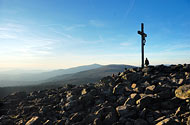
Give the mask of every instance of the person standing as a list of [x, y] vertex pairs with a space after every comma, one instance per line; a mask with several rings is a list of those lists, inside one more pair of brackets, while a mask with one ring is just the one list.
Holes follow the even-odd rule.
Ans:
[[146, 57], [145, 64], [147, 68], [149, 64], [149, 61]]

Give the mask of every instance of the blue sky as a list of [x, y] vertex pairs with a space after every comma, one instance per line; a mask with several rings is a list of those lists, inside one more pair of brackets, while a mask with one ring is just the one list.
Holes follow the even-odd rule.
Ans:
[[145, 26], [145, 31], [148, 35], [145, 47], [145, 57], [148, 57], [150, 64], [179, 64], [190, 63], [190, 0], [0, 0], [0, 68], [39, 69], [50, 69], [65, 68], [96, 63], [101, 64], [126, 64], [140, 66], [141, 64], [141, 50], [140, 41], [141, 39], [137, 32], [140, 28], [140, 24], [143, 22]]

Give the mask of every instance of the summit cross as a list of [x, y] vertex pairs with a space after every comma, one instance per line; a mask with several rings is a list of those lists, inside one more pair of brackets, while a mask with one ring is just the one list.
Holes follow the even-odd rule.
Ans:
[[141, 23], [141, 31], [138, 31], [138, 34], [141, 35], [141, 42], [142, 56], [142, 68], [144, 68], [144, 46], [146, 42], [145, 37], [147, 37], [147, 34], [144, 33], [144, 25], [145, 24]]

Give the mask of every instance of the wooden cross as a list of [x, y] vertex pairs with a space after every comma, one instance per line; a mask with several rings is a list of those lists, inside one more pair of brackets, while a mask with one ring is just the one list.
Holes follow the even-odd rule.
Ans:
[[146, 43], [145, 37], [147, 37], [147, 34], [144, 33], [144, 25], [145, 24], [141, 23], [141, 31], [137, 31], [139, 32], [137, 33], [141, 35], [141, 41], [142, 55], [142, 68], [144, 68], [144, 49], [145, 41]]

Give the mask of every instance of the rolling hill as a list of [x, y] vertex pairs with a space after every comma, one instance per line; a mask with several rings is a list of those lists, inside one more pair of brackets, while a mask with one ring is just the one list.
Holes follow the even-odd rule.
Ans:
[[68, 74], [76, 73], [82, 71], [93, 69], [101, 67], [102, 65], [97, 64], [93, 64], [91, 65], [87, 65], [81, 66], [65, 69], [61, 69], [55, 70], [44, 72], [38, 73], [34, 73], [27, 71], [26, 73], [22, 72], [18, 73], [20, 72], [14, 74], [10, 72], [0, 72], [0, 87], [13, 86], [30, 85], [35, 85], [40, 83], [44, 80], [57, 76], [61, 75]]
[[[29, 92], [33, 91], [46, 89], [55, 88], [62, 86], [64, 85], [62, 84], [82, 84], [98, 82], [100, 79], [106, 76], [111, 75], [114, 73], [122, 72], [124, 69], [125, 68], [131, 68], [135, 66], [125, 65], [105, 65], [107, 66], [102, 66], [98, 68], [84, 71], [79, 72], [70, 74], [61, 75], [47, 79], [40, 83], [31, 85], [14, 86], [0, 87], [0, 98], [1, 98], [13, 92], [20, 91], [24, 91]], [[83, 69], [85, 68], [84, 66]]]
[[121, 72], [125, 69], [123, 68], [132, 68], [135, 66], [125, 65], [108, 65], [104, 66], [94, 69], [83, 71], [77, 73], [62, 75], [51, 78], [46, 80], [44, 84], [43, 82], [43, 85], [48, 84], [46, 85], [63, 84], [79, 84], [92, 83], [97, 82], [103, 77], [114, 74], [120, 72]]

